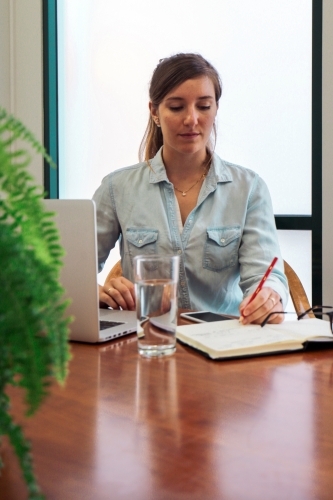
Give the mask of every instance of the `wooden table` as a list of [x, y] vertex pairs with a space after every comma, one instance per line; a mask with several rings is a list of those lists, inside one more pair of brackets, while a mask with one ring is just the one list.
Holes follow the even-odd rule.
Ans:
[[[71, 344], [73, 357], [70, 366], [70, 374], [65, 388], [54, 386], [49, 397], [35, 416], [24, 424], [26, 435], [31, 439], [37, 475], [48, 500], [122, 499], [141, 500], [206, 500], [215, 499], [241, 500], [333, 499], [333, 350], [288, 354], [219, 362], [210, 360], [186, 346], [178, 345], [175, 355], [164, 359], [143, 359], [138, 356], [135, 335], [123, 339], [102, 345]], [[8, 500], [27, 498], [15, 456], [5, 440], [2, 456], [6, 466], [0, 479], [0, 498]], [[11, 389], [10, 393], [14, 396], [14, 413], [18, 414], [22, 406], [17, 394]]]

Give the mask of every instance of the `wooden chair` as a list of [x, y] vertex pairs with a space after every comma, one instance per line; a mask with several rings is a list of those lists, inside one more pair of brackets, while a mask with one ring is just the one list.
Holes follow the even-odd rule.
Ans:
[[[284, 268], [285, 274], [287, 278], [289, 286], [290, 294], [296, 313], [296, 314], [300, 314], [305, 311], [311, 307], [305, 291], [303, 286], [297, 274], [288, 263], [284, 259]], [[307, 316], [314, 318], [315, 316], [311, 311]]]
[[122, 276], [122, 272], [121, 261], [120, 259], [112, 268], [108, 274], [106, 278], [105, 282], [113, 278], [117, 278]]
[[[288, 282], [290, 291], [290, 295], [297, 315], [305, 311], [311, 307], [307, 297], [306, 293], [302, 284], [297, 274], [288, 263], [284, 260], [284, 269]], [[122, 272], [121, 261], [119, 260], [112, 268], [107, 276], [106, 281], [110, 279], [122, 276]], [[315, 317], [312, 312], [307, 315], [310, 317]]]

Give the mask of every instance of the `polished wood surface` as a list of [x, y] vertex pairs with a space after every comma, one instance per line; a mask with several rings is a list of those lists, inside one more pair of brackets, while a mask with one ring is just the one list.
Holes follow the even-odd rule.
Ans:
[[[98, 346], [73, 343], [69, 377], [64, 388], [54, 385], [48, 398], [36, 415], [31, 420], [23, 420], [19, 391], [12, 389], [14, 415], [22, 422], [27, 436], [31, 439], [36, 472], [48, 500], [101, 499], [162, 500], [166, 499], [187, 500], [233, 499], [260, 500], [333, 499], [333, 350], [287, 354], [227, 361], [211, 361], [192, 349], [178, 344], [176, 354], [164, 359], [143, 359], [138, 356], [135, 334], [123, 339]], [[0, 479], [0, 499], [19, 500], [27, 497], [16, 459], [5, 440], [0, 451], [6, 466]]]

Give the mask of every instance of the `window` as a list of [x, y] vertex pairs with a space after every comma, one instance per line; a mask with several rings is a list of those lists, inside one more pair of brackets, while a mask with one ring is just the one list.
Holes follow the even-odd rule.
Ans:
[[282, 0], [268, 3], [264, 0], [245, 2], [241, 0], [207, 0], [202, 10], [191, 9], [187, 1], [169, 0], [158, 4], [159, 16], [156, 22], [156, 3], [152, 0], [126, 0], [116, 4], [109, 0], [60, 0], [47, 3], [58, 19], [58, 76], [59, 162], [58, 195], [63, 198], [90, 198], [104, 176], [112, 170], [137, 162], [137, 152], [145, 128], [148, 115], [148, 85], [151, 74], [159, 59], [176, 52], [189, 51], [200, 52], [216, 66], [222, 76], [223, 90], [218, 117], [218, 139], [216, 150], [221, 157], [257, 171], [265, 180], [271, 192], [281, 244], [283, 254], [299, 275], [310, 298], [312, 287], [316, 302], [321, 303], [321, 86], [321, 2], [313, 0]]

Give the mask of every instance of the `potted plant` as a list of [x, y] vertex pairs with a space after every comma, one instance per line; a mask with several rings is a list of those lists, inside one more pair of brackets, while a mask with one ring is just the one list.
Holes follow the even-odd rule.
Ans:
[[64, 383], [67, 372], [69, 358], [68, 331], [69, 318], [64, 314], [68, 303], [63, 300], [63, 289], [59, 283], [59, 274], [62, 264], [63, 250], [59, 243], [59, 236], [52, 218], [53, 214], [46, 212], [42, 200], [44, 196], [43, 190], [35, 184], [27, 169], [30, 162], [30, 157], [26, 149], [14, 149], [14, 142], [18, 139], [44, 157], [51, 164], [53, 163], [43, 147], [23, 124], [0, 107], [0, 321], [0, 451], [2, 437], [6, 434], [17, 455], [27, 486], [30, 498], [43, 498], [34, 475], [29, 443], [25, 438], [21, 428], [13, 420], [10, 413], [10, 399], [6, 391], [9, 385], [15, 385], [23, 388], [28, 415], [32, 415], [38, 408], [47, 393], [47, 388], [52, 378]]

